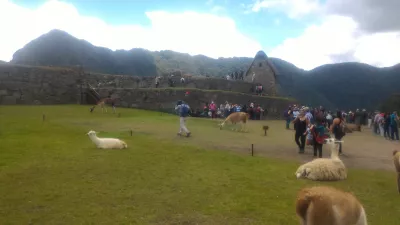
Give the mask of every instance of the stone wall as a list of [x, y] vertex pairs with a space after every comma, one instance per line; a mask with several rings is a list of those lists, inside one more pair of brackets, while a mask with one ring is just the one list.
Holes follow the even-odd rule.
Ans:
[[[84, 79], [92, 86], [96, 88], [155, 88], [155, 77], [139, 77], [135, 76], [115, 75], [111, 75], [91, 73], [84, 74]], [[185, 83], [180, 83], [180, 76], [176, 76], [172, 79], [174, 82], [174, 87], [179, 87], [194, 88], [212, 90], [221, 90], [238, 92], [245, 93], [251, 93], [252, 84], [247, 82], [241, 81], [232, 81], [219, 78], [211, 78], [194, 76], [190, 77], [185, 77]], [[167, 77], [163, 77], [160, 81], [159, 88], [165, 88], [170, 87], [168, 81]]]
[[[160, 88], [154, 88], [154, 77], [141, 77], [117, 75], [110, 75], [90, 73], [84, 73], [75, 68], [36, 67], [7, 64], [0, 64], [0, 104], [73, 104], [86, 103], [86, 82], [94, 87], [98, 87], [98, 83], [101, 83], [100, 87], [95, 89], [99, 92], [100, 97], [106, 97], [110, 94], [120, 98], [118, 105], [124, 107], [132, 107], [157, 110], [162, 106], [163, 110], [170, 110], [179, 98], [186, 101], [194, 108], [202, 108], [204, 103], [214, 100], [219, 104], [226, 101], [242, 104], [246, 104], [250, 100], [257, 102], [266, 107], [272, 116], [275, 112], [280, 115], [283, 109], [289, 104], [287, 100], [280, 98], [266, 97], [262, 97], [246, 94], [250, 92], [252, 84], [241, 81], [229, 81], [215, 78], [195, 77], [187, 77], [185, 85], [180, 83], [180, 77], [175, 78], [176, 89], [165, 88], [169, 86], [166, 78], [161, 80]], [[184, 93], [189, 90], [192, 93], [186, 98]]]
[[[246, 94], [223, 91], [211, 91], [195, 89], [174, 89], [170, 88], [156, 89], [142, 89], [116, 88], [114, 89], [106, 88], [104, 89], [98, 89], [99, 94], [107, 96], [110, 92], [112, 97], [118, 99], [116, 103], [117, 106], [157, 110], [172, 112], [175, 105], [178, 100], [182, 100], [188, 103], [192, 109], [202, 109], [205, 103], [209, 103], [213, 100], [218, 105], [226, 101], [242, 105], [247, 104], [251, 101], [257, 104], [259, 104], [268, 111], [267, 117], [280, 118], [283, 116], [283, 110], [287, 108], [288, 105], [293, 103], [293, 101], [289, 99], [276, 97], [263, 97]], [[187, 90], [189, 95], [184, 95]]]
[[79, 75], [76, 71], [69, 69], [63, 69], [43, 68], [24, 66], [15, 66], [7, 64], [0, 64], [0, 104], [65, 104], [78, 103], [80, 99], [79, 80]]

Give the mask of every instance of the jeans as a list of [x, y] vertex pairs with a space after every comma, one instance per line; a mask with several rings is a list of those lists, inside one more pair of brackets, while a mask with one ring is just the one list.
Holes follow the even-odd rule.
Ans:
[[384, 126], [384, 136], [385, 138], [389, 138], [390, 140], [389, 126]]
[[393, 141], [395, 136], [396, 136], [396, 140], [399, 140], [399, 137], [397, 124], [393, 125], [391, 125], [391, 138]]
[[291, 120], [290, 118], [286, 118], [286, 129], [289, 129], [289, 127]]
[[322, 150], [323, 144], [321, 144], [317, 143], [314, 139], [314, 147], [313, 145], [314, 149], [313, 148], [314, 152], [314, 156], [317, 156], [317, 150], [318, 152], [318, 157], [321, 158], [322, 158]]

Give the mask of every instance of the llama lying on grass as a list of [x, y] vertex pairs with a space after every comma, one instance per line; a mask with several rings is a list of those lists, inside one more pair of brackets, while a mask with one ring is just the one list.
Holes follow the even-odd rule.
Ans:
[[239, 131], [245, 131], [247, 121], [249, 116], [248, 113], [242, 112], [233, 112], [235, 113], [231, 113], [220, 125], [220, 129], [222, 129], [226, 122], [230, 121], [233, 125], [234, 124], [241, 122], [241, 130]]
[[363, 206], [353, 194], [331, 187], [323, 186], [316, 186], [314, 187], [304, 188], [298, 192], [296, 203], [296, 213], [300, 220], [300, 225], [367, 225], [367, 218]]
[[128, 147], [126, 143], [123, 141], [119, 139], [115, 138], [100, 138], [96, 136], [97, 132], [96, 132], [92, 130], [87, 133], [87, 134], [92, 141], [97, 147], [97, 148], [104, 149], [123, 149]]
[[325, 140], [325, 143], [331, 152], [331, 158], [321, 158], [315, 159], [311, 161], [300, 166], [297, 170], [295, 174], [297, 178], [304, 178], [316, 181], [332, 181], [343, 180], [347, 178], [347, 171], [345, 166], [338, 156], [339, 143], [338, 145], [337, 141], [333, 138], [329, 138]]
[[393, 153], [393, 161], [397, 174], [397, 185], [398, 191], [400, 194], [400, 151], [394, 150]]

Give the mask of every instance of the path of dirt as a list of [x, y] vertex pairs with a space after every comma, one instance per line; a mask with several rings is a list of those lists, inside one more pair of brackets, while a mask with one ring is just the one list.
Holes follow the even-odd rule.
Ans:
[[[400, 150], [400, 141], [390, 141], [385, 139], [384, 137], [373, 135], [371, 130], [365, 127], [362, 132], [355, 132], [345, 135], [343, 146], [343, 155], [340, 157], [347, 167], [351, 168], [374, 169], [378, 169], [394, 171], [394, 168], [392, 158], [392, 152], [395, 148]], [[297, 160], [302, 162], [306, 162], [313, 158], [313, 148], [310, 146], [306, 147], [306, 154], [297, 154], [297, 147], [294, 142], [294, 131], [290, 130], [291, 131], [286, 131], [286, 135], [293, 138], [292, 140], [286, 140], [294, 147], [287, 146], [287, 143], [280, 145], [272, 146], [267, 143], [257, 143], [255, 149], [255, 155], [292, 160]], [[217, 145], [215, 144], [209, 147], [221, 149], [229, 149], [238, 152], [250, 154], [250, 147], [237, 146], [225, 143]], [[329, 157], [329, 152], [324, 150], [323, 157]]]

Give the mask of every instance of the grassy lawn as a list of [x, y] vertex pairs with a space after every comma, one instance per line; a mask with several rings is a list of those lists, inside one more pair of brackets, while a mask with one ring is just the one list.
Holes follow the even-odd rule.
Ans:
[[[90, 115], [87, 106], [2, 106], [0, 110], [0, 224], [158, 224], [254, 224], [283, 225], [298, 224], [295, 214], [294, 204], [297, 191], [302, 187], [321, 184], [330, 185], [355, 193], [365, 206], [370, 225], [398, 225], [399, 201], [395, 186], [395, 172], [349, 169], [349, 179], [342, 182], [320, 183], [295, 179], [294, 173], [298, 166], [298, 162], [241, 154], [236, 151], [222, 151], [212, 147], [220, 142], [230, 141], [229, 148], [243, 140], [255, 143], [267, 140], [271, 148], [287, 146], [286, 139], [277, 138], [280, 134], [271, 133], [268, 137], [262, 137], [263, 132], [253, 124], [247, 134], [217, 129], [217, 121], [194, 119], [188, 123], [194, 137], [184, 138], [175, 137], [178, 127], [178, 117], [160, 113], [129, 109], [118, 109], [122, 117], [97, 111]], [[98, 136], [112, 136], [124, 139], [130, 147], [126, 150], [97, 150], [86, 134], [91, 129], [102, 132]], [[46, 121], [42, 121], [42, 113], [46, 113]]]

